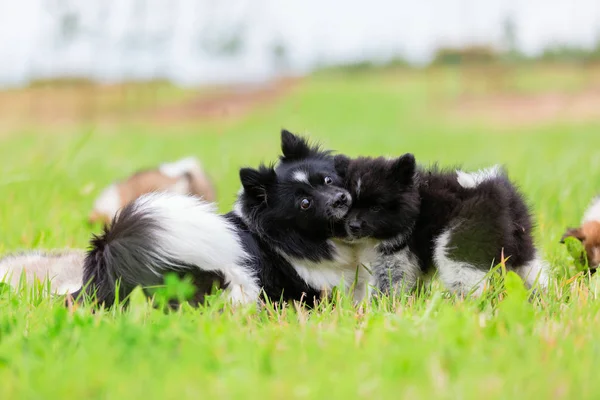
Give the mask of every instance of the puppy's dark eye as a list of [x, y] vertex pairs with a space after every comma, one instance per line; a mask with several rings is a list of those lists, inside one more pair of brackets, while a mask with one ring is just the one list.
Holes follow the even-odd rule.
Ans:
[[333, 183], [333, 179], [331, 177], [327, 176], [324, 179], [325, 184], [328, 185], [332, 184]]
[[382, 209], [382, 207], [378, 206], [372, 206], [370, 209], [371, 211], [376, 213], [381, 211]]
[[306, 210], [310, 208], [312, 204], [312, 203], [309, 199], [303, 198], [300, 203], [300, 207], [302, 210]]

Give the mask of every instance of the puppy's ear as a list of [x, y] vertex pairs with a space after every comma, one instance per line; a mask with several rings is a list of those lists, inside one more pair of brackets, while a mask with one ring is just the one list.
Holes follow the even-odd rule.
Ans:
[[408, 153], [393, 161], [390, 171], [391, 175], [396, 182], [407, 185], [411, 184], [413, 180], [416, 170], [416, 163], [415, 158], [412, 154]]
[[273, 167], [269, 167], [260, 165], [259, 169], [245, 168], [240, 169], [239, 176], [245, 192], [250, 197], [260, 201], [266, 201], [269, 188], [276, 183], [276, 175]]
[[283, 155], [282, 159], [289, 160], [295, 160], [305, 158], [310, 155], [312, 150], [307, 141], [303, 138], [283, 129], [281, 132], [281, 148]]
[[351, 159], [343, 155], [336, 155], [334, 158], [334, 163], [335, 169], [338, 175], [345, 178]]
[[564, 240], [568, 237], [573, 237], [581, 241], [584, 241], [586, 237], [581, 228], [569, 228], [563, 235], [561, 238], [560, 243], [564, 243]]

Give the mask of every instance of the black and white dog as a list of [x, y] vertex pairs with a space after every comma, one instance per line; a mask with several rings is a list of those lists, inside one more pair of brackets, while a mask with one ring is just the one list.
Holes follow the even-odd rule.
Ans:
[[234, 211], [224, 215], [218, 215], [212, 205], [190, 196], [162, 193], [145, 195], [124, 208], [103, 233], [93, 238], [84, 265], [83, 279], [84, 287], [80, 290], [90, 295], [95, 295], [98, 302], [111, 306], [117, 294], [122, 300], [136, 285], [149, 286], [162, 284], [166, 272], [190, 273], [202, 293], [209, 289], [215, 279], [222, 284], [230, 300], [239, 303], [256, 302], [262, 294], [272, 300], [304, 300], [309, 302], [341, 283], [349, 288], [356, 284], [355, 298], [363, 298], [370, 275], [355, 262], [353, 247], [333, 238], [336, 227], [340, 226], [352, 203], [351, 195], [342, 187], [343, 182], [336, 172], [333, 155], [286, 131], [282, 131], [282, 155], [276, 167], [262, 166], [257, 169], [244, 168], [239, 171], [242, 187]]
[[498, 166], [475, 173], [459, 171], [443, 171], [436, 168], [418, 169], [413, 155], [407, 154], [396, 159], [372, 158], [350, 159], [342, 155], [336, 156], [336, 167], [339, 175], [343, 177], [353, 199], [353, 205], [346, 219], [344, 236], [347, 242], [355, 245], [367, 239], [376, 239], [379, 256], [371, 263], [378, 288], [385, 293], [391, 289], [412, 290], [423, 276], [435, 269], [447, 289], [462, 295], [469, 293], [480, 294], [484, 286], [486, 274], [505, 257], [507, 268], [519, 274], [530, 288], [537, 280], [541, 288], [548, 285], [548, 271], [545, 263], [537, 256], [532, 237], [532, 219], [523, 197]]

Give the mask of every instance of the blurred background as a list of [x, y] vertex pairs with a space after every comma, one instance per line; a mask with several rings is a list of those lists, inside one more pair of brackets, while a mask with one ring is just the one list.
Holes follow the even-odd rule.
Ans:
[[[547, 81], [549, 91], [575, 85], [591, 89], [567, 100], [556, 95], [539, 98], [534, 110], [516, 110], [518, 118], [531, 119], [569, 107], [572, 117], [586, 117], [600, 109], [600, 103], [582, 105], [598, 100], [592, 90], [598, 82], [595, 65], [600, 62], [600, 2], [593, 0], [432, 0], [418, 2], [381, 0], [336, 2], [311, 0], [278, 2], [261, 0], [109, 0], [95, 1], [57, 0], [24, 0], [17, 2], [2, 0], [0, 4], [0, 88], [0, 120], [6, 129], [27, 122], [62, 123], [130, 118], [146, 111], [189, 119], [241, 111], [256, 102], [265, 103], [290, 88], [290, 79], [320, 71], [336, 69], [358, 72], [373, 69], [415, 69], [420, 71], [447, 66], [476, 67], [469, 79], [458, 82], [460, 92], [517, 90], [523, 83], [510, 74], [516, 69], [538, 64], [552, 65], [557, 75]], [[481, 111], [490, 114], [511, 106], [509, 99], [495, 98], [480, 106], [465, 99], [460, 112]], [[220, 89], [229, 84], [228, 99], [204, 94]], [[565, 76], [565, 69], [577, 69], [577, 76]], [[515, 106], [531, 107], [523, 98]]]
[[105, 186], [136, 171], [190, 155], [198, 157], [215, 185], [220, 211], [230, 210], [239, 186], [238, 167], [276, 159], [281, 127], [304, 133], [345, 154], [390, 155], [413, 151], [420, 162], [477, 168], [494, 163], [506, 164], [514, 180], [522, 187], [536, 213], [539, 237], [556, 257], [565, 257], [557, 244], [566, 224], [576, 224], [592, 196], [600, 191], [600, 96], [600, 0], [374, 0], [368, 1], [163, 0], [0, 0], [0, 227], [4, 236], [0, 248], [86, 246], [90, 228], [85, 224], [94, 200]]

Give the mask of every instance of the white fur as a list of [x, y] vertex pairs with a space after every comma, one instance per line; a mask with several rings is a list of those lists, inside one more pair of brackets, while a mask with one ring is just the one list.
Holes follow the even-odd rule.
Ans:
[[451, 260], [448, 256], [449, 247], [448, 247], [452, 233], [452, 228], [449, 228], [435, 239], [433, 258], [438, 271], [439, 277], [447, 289], [456, 292], [457, 294], [464, 295], [468, 294], [471, 290], [475, 289], [474, 294], [476, 297], [482, 293], [485, 283], [486, 272], [467, 263]]
[[121, 207], [121, 199], [117, 185], [113, 184], [104, 189], [96, 200], [94, 204], [94, 210], [102, 214], [107, 215], [112, 217], [118, 212]]
[[179, 179], [178, 180], [175, 184], [171, 186], [170, 191], [181, 194], [186, 194], [190, 192], [190, 185], [188, 180], [183, 177]]
[[600, 221], [600, 196], [599, 196], [594, 199], [584, 215], [582, 223], [584, 223], [592, 221]]
[[294, 172], [292, 176], [295, 181], [309, 184], [309, 181], [307, 173], [303, 171], [299, 170], [298, 170]]
[[523, 279], [528, 288], [530, 288], [534, 286], [536, 282], [541, 289], [545, 289], [548, 287], [549, 279], [549, 267], [547, 263], [536, 254], [533, 260], [532, 260], [523, 266], [515, 268], [515, 272]]
[[299, 275], [309, 286], [330, 292], [333, 288], [342, 284], [348, 289], [354, 285], [354, 300], [361, 301], [366, 295], [368, 288], [374, 281], [368, 269], [377, 256], [375, 248], [375, 242], [371, 240], [363, 240], [351, 243], [335, 240], [329, 240], [330, 245], [335, 249], [334, 259], [330, 261], [324, 261], [316, 263], [305, 259], [297, 259], [281, 253], [291, 264]]
[[184, 174], [193, 172], [197, 171], [201, 171], [201, 167], [200, 163], [196, 158], [192, 157], [189, 157], [169, 163], [164, 163], [159, 166], [159, 171], [164, 175], [171, 178], [177, 178], [183, 176]]
[[457, 180], [460, 185], [465, 188], [474, 188], [483, 182], [489, 180], [493, 179], [499, 176], [501, 172], [501, 169], [499, 165], [496, 165], [489, 168], [470, 173], [459, 170], [456, 171], [457, 175]]
[[358, 178], [357, 182], [356, 183], [356, 193], [357, 199], [360, 195], [360, 194], [362, 182], [361, 178]]
[[228, 286], [229, 298], [233, 301], [239, 303], [248, 303], [257, 301], [260, 289], [253, 272], [247, 265], [249, 258], [243, 247], [234, 225], [221, 215], [217, 214], [215, 205], [190, 196], [164, 192], [144, 195], [135, 202], [135, 207], [142, 208], [160, 223], [160, 229], [155, 232], [157, 239], [161, 246], [157, 251], [166, 262], [170, 259], [177, 259], [191, 265], [195, 265], [203, 270], [222, 273]]
[[10, 255], [0, 260], [0, 280], [10, 284], [14, 287], [18, 286], [23, 275], [26, 283], [30, 285], [37, 280], [41, 281], [50, 280], [50, 289], [52, 293], [59, 294], [73, 293], [82, 287], [83, 264], [85, 253], [83, 250], [67, 250], [62, 252], [50, 253], [46, 253], [38, 251], [14, 255]]

